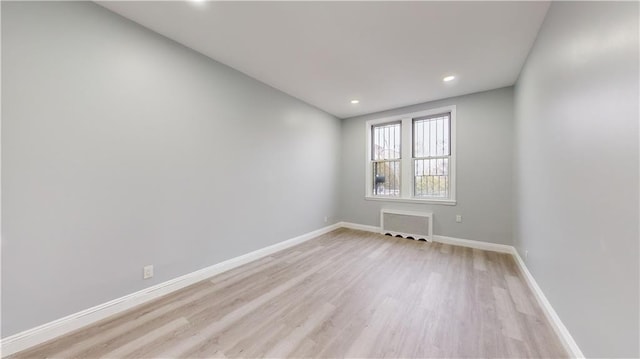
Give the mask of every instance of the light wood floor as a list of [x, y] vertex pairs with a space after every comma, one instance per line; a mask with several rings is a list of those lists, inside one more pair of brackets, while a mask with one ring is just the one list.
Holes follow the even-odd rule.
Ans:
[[340, 229], [305, 243], [224, 273], [122, 314], [13, 356], [17, 358], [62, 357], [86, 358], [163, 357], [450, 357], [563, 357], [567, 356], [530, 292], [510, 255], [440, 244], [415, 241], [344, 229]]

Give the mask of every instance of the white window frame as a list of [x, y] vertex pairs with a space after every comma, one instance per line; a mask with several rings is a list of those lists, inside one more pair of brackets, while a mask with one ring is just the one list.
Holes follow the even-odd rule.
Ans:
[[[376, 119], [366, 121], [365, 132], [366, 139], [365, 178], [365, 199], [379, 201], [433, 204], [456, 205], [456, 105], [448, 106]], [[414, 170], [413, 147], [413, 119], [421, 117], [443, 114], [444, 113], [450, 113], [450, 151], [449, 176], [450, 185], [449, 198], [445, 199], [439, 198], [433, 198], [415, 197], [414, 192]], [[372, 138], [371, 136], [372, 126], [397, 121], [401, 121], [401, 132], [400, 187], [400, 197], [380, 196], [375, 196], [373, 193], [372, 165], [371, 152]]]

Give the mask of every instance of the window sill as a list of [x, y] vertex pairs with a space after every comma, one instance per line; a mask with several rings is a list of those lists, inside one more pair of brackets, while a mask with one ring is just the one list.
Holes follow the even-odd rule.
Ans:
[[407, 198], [392, 197], [372, 196], [365, 196], [365, 200], [372, 201], [395, 202], [409, 203], [426, 204], [433, 204], [454, 206], [458, 203], [454, 200], [449, 200], [429, 199]]

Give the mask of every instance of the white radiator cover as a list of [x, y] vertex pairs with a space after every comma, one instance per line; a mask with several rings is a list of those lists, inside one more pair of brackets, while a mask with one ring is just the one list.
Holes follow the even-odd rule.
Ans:
[[382, 234], [400, 235], [404, 237], [412, 237], [417, 240], [422, 239], [431, 242], [433, 237], [433, 212], [427, 212], [410, 211], [390, 209], [382, 209], [380, 215], [380, 226]]

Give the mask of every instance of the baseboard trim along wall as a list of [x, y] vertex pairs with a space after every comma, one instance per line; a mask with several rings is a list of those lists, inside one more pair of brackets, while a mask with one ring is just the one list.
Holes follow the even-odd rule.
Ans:
[[[505, 253], [512, 253], [514, 249], [512, 246], [487, 242], [464, 239], [437, 235], [433, 235], [433, 240], [437, 242], [459, 246], [474, 248], [491, 251]], [[381, 233], [380, 227], [346, 222], [337, 223], [340, 227], [377, 233]]]
[[0, 343], [0, 352], [2, 358], [50, 340], [101, 320], [132, 308], [216, 275], [306, 241], [339, 228], [341, 224], [334, 224], [296, 237], [216, 264], [167, 281], [139, 291], [84, 310], [2, 339]]
[[376, 233], [380, 233], [381, 231], [380, 227], [375, 226], [365, 225], [348, 222], [340, 222], [338, 223], [339, 227], [352, 229], [357, 230], [372, 232]]
[[512, 254], [529, 287], [530, 287], [543, 311], [545, 315], [551, 324], [556, 334], [560, 339], [566, 351], [574, 358], [586, 358], [571, 335], [555, 311], [523, 261], [515, 247], [512, 247]]
[[[347, 222], [340, 222], [299, 236], [228, 260], [170, 280], [142, 290], [87, 309], [5, 338], [0, 341], [0, 348], [1, 358], [45, 342], [55, 338], [155, 299], [213, 276], [301, 243], [341, 227], [371, 232], [380, 233], [380, 227], [359, 224]], [[512, 254], [526, 281], [569, 355], [575, 358], [584, 358], [583, 354], [545, 296], [516, 250], [513, 246], [444, 236], [434, 235], [433, 241], [447, 244]]]

